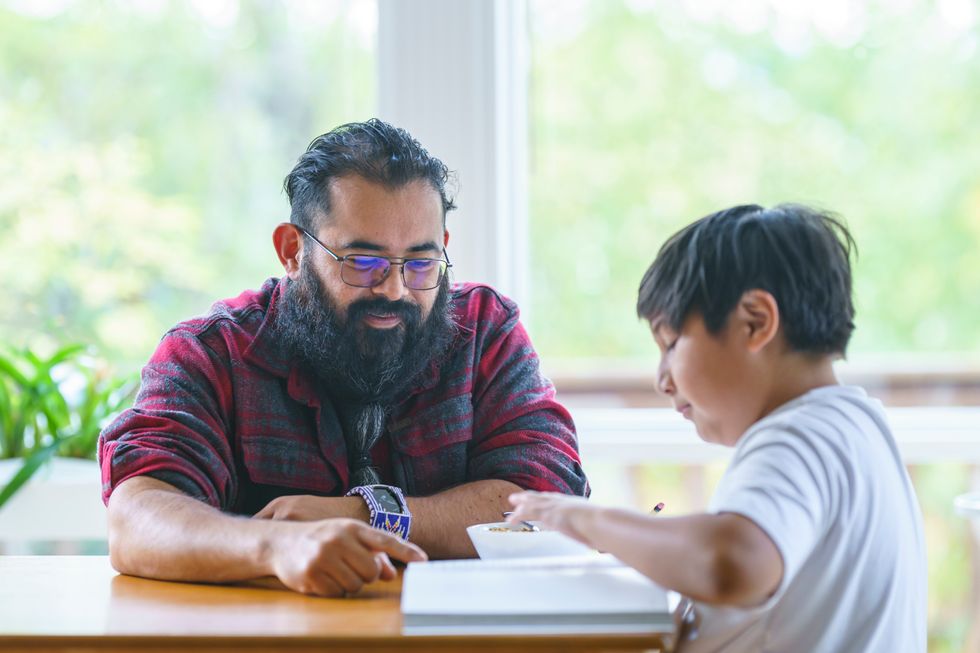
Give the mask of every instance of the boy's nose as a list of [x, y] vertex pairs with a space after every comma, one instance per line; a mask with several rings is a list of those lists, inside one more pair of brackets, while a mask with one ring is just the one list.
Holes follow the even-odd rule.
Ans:
[[659, 392], [668, 396], [673, 396], [676, 391], [673, 385], [672, 378], [668, 370], [661, 364], [658, 368], [656, 385]]

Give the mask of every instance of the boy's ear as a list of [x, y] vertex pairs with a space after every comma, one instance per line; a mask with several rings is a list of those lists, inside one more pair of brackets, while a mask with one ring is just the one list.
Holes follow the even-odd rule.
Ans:
[[741, 334], [745, 337], [748, 349], [752, 354], [760, 351], [776, 337], [780, 324], [780, 316], [777, 301], [771, 293], [760, 289], [755, 289], [744, 292], [736, 307], [736, 318]]

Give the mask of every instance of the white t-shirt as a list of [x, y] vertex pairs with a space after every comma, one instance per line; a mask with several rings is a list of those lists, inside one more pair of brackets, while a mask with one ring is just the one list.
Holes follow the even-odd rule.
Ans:
[[831, 386], [815, 389], [784, 405], [752, 426], [738, 441], [732, 459], [711, 501], [709, 512], [735, 512], [752, 520], [770, 536], [782, 555], [785, 573], [775, 594], [764, 605], [751, 609], [720, 608], [701, 604], [695, 605], [700, 621], [697, 638], [682, 645], [681, 652], [856, 652], [926, 652], [926, 560], [920, 508], [880, 403], [858, 387]]

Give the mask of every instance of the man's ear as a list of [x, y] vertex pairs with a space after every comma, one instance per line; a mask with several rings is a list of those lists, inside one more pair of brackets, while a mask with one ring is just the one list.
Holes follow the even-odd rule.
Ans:
[[273, 243], [277, 254], [287, 276], [294, 281], [299, 277], [300, 259], [303, 249], [301, 233], [297, 227], [290, 223], [280, 223], [275, 229], [273, 235]]
[[739, 329], [739, 334], [744, 337], [749, 351], [756, 354], [776, 338], [780, 325], [780, 315], [777, 301], [771, 293], [760, 289], [754, 289], [744, 292], [735, 308], [735, 316]]
[[448, 230], [449, 229], [444, 229], [444, 247], [447, 247], [449, 242], [450, 234]]

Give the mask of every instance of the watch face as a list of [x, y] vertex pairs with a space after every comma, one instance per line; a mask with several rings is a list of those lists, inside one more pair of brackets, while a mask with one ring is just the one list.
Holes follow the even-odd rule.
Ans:
[[396, 495], [390, 490], [386, 488], [373, 488], [372, 492], [375, 498], [380, 504], [383, 511], [391, 513], [399, 514], [403, 512], [402, 507]]

